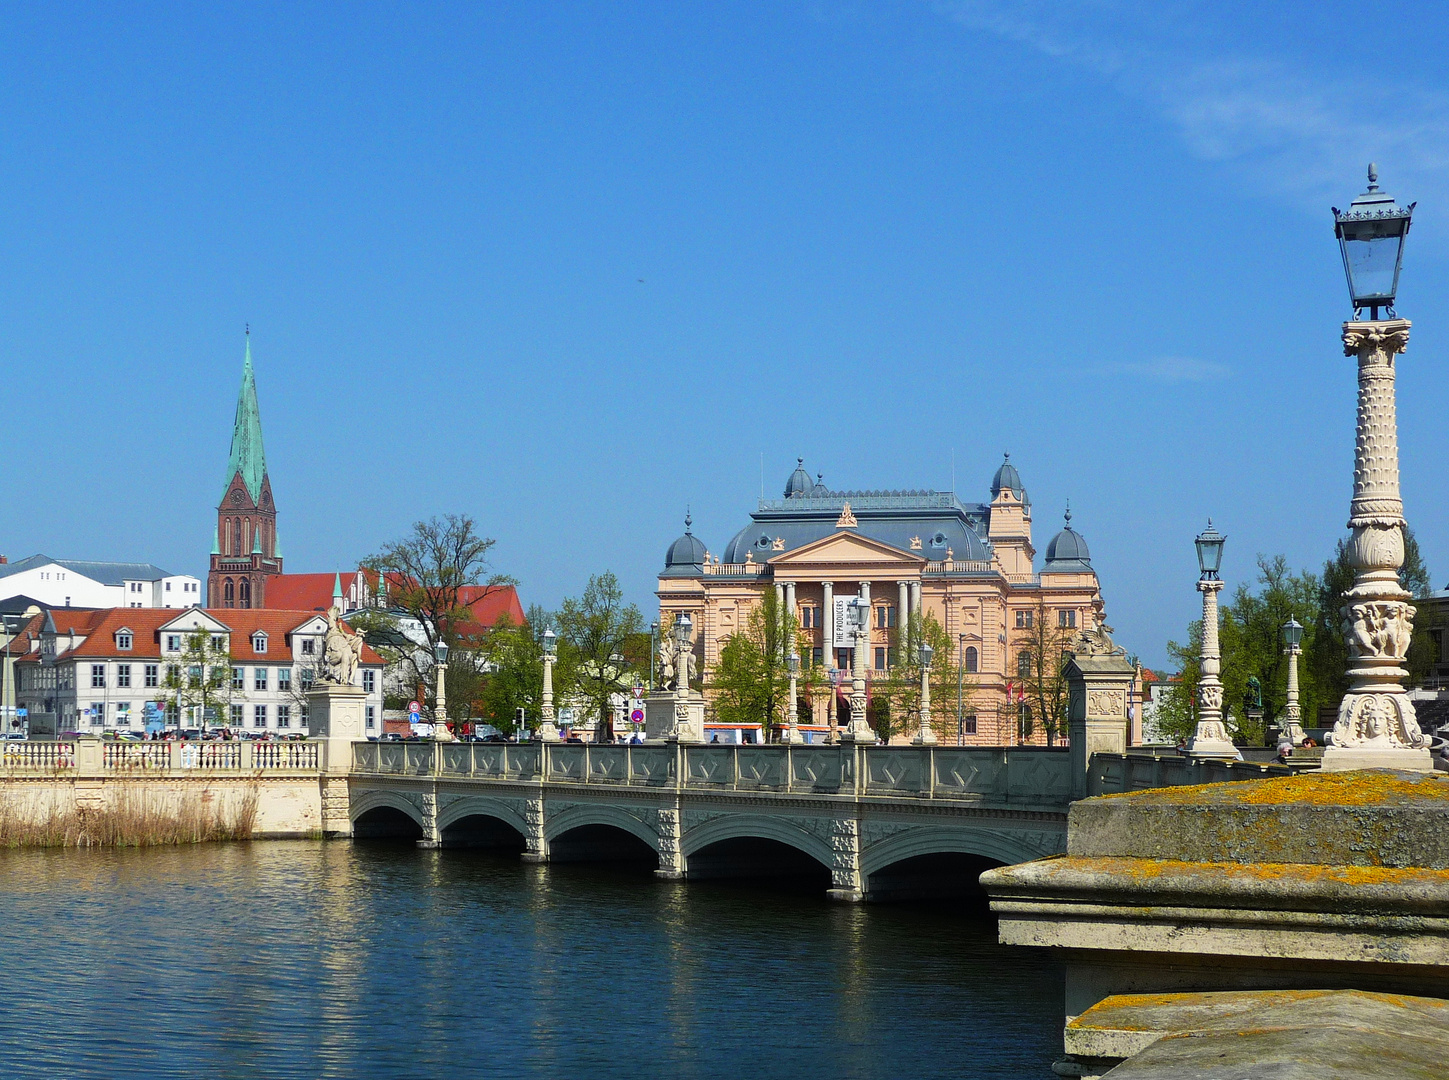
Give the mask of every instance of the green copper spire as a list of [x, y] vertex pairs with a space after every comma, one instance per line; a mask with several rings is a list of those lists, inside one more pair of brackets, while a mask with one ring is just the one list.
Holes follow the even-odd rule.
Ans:
[[225, 484], [228, 489], [234, 476], [239, 472], [254, 503], [259, 502], [263, 480], [267, 473], [253, 368], [248, 334], [247, 338], [243, 378], [237, 406], [228, 467]]
[[220, 555], [219, 534], [219, 526], [214, 529], [214, 536], [213, 547], [211, 551], [212, 555]]
[[343, 597], [339, 571], [335, 577], [333, 597], [333, 605], [342, 611], [343, 606]]

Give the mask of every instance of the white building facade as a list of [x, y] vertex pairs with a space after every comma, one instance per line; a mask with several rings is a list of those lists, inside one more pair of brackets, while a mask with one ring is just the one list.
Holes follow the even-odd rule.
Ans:
[[200, 581], [198, 577], [172, 574], [152, 564], [52, 559], [42, 553], [11, 563], [0, 563], [0, 600], [21, 596], [30, 597], [44, 607], [105, 608], [176, 608], [195, 607], [201, 604]]

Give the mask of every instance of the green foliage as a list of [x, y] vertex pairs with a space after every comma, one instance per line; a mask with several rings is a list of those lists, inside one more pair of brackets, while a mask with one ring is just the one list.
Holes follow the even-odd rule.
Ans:
[[[555, 671], [555, 695], [559, 694], [561, 685], [572, 696], [582, 701], [596, 721], [596, 739], [611, 740], [613, 736], [610, 714], [611, 699], [614, 694], [625, 692], [632, 686], [639, 669], [631, 666], [625, 651], [631, 639], [645, 631], [638, 607], [623, 602], [623, 593], [612, 571], [590, 577], [582, 598], [567, 598], [556, 616], [559, 638], [559, 664]], [[647, 656], [643, 670], [647, 675]]]
[[[195, 718], [198, 726], [216, 725], [225, 726], [230, 723], [229, 712], [232, 663], [228, 650], [213, 647], [210, 632], [199, 628], [187, 635], [181, 653], [167, 659], [157, 699], [169, 713], [179, 715], [183, 727], [188, 721], [183, 714], [193, 709], [200, 709], [200, 714]], [[207, 721], [204, 714], [212, 710], [214, 719]]]
[[[879, 689], [872, 695], [867, 708], [867, 714], [869, 725], [883, 743], [888, 741], [899, 733], [896, 723], [896, 717], [892, 710], [890, 696], [880, 693]], [[906, 726], [902, 725], [901, 730]]]
[[[533, 627], [529, 625], [516, 626], [506, 615], [494, 628], [488, 639], [488, 668], [478, 695], [480, 717], [505, 734], [511, 735], [516, 731], [518, 710], [522, 709], [530, 725], [537, 724], [540, 714], [543, 673], [542, 647]], [[452, 682], [450, 678], [448, 691], [452, 694]]]
[[[928, 611], [923, 616], [915, 612], [909, 612], [904, 625], [895, 631], [892, 643], [896, 662], [892, 667], [885, 687], [896, 704], [903, 731], [913, 726], [918, 730], [920, 719], [921, 679], [920, 646], [923, 640], [934, 650], [930, 668], [931, 703], [929, 723], [940, 739], [954, 742], [957, 735], [958, 690], [964, 713], [970, 711], [972, 684], [970, 680], [959, 680], [959, 648], [934, 614]], [[872, 726], [883, 739], [887, 736], [872, 721]], [[880, 694], [882, 687], [877, 683], [876, 695]]]
[[1037, 722], [1041, 722], [1050, 746], [1067, 731], [1068, 688], [1065, 673], [1067, 648], [1078, 630], [1061, 626], [1054, 610], [1048, 609], [1045, 596], [1039, 596], [1031, 627], [1024, 636], [1016, 639], [1018, 661], [1023, 650], [1027, 654], [1026, 674], [1022, 679], [1019, 662], [1013, 669], [1016, 683], [1024, 685], [1028, 710], [1018, 710], [1018, 720], [1023, 739], [1029, 739]]
[[773, 728], [785, 721], [788, 711], [789, 677], [787, 658], [794, 646], [797, 628], [794, 615], [780, 602], [774, 589], [766, 589], [761, 601], [750, 612], [743, 627], [724, 642], [710, 688], [714, 693], [713, 708], [715, 716], [721, 723], [742, 724], [762, 723], [767, 742]]

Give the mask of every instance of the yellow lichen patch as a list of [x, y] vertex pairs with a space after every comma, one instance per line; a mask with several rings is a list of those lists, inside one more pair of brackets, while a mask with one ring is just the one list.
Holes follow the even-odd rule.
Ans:
[[1053, 868], [1068, 872], [1090, 871], [1118, 876], [1128, 880], [1144, 880], [1172, 877], [1184, 878], [1207, 875], [1244, 881], [1288, 881], [1338, 883], [1354, 886], [1379, 885], [1431, 885], [1449, 891], [1449, 870], [1413, 867], [1397, 868], [1374, 866], [1328, 865], [1289, 863], [1265, 863], [1193, 862], [1172, 860], [1069, 856], [1055, 861]]
[[1104, 799], [1129, 799], [1142, 803], [1158, 803], [1178, 805], [1270, 805], [1345, 806], [1399, 805], [1407, 801], [1434, 801], [1449, 807], [1449, 784], [1436, 773], [1417, 774], [1387, 770], [1358, 770], [1339, 772], [1309, 772], [1290, 777], [1161, 788], [1099, 796]]

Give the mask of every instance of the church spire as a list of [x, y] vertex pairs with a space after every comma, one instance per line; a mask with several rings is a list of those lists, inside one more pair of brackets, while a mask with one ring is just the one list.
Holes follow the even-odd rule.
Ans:
[[254, 503], [259, 502], [263, 481], [267, 472], [255, 382], [248, 334], [246, 346], [243, 377], [236, 410], [228, 468], [223, 495], [239, 472]]

